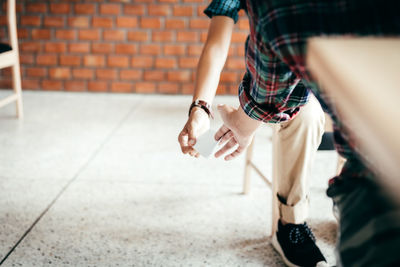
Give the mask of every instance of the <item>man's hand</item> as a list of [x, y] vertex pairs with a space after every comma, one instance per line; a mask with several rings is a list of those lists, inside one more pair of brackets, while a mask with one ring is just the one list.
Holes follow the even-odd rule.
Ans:
[[221, 144], [226, 143], [222, 148], [215, 153], [215, 157], [219, 157], [234, 147], [237, 146], [236, 150], [229, 154], [225, 156], [224, 160], [230, 160], [236, 157], [242, 153], [250, 144], [254, 136], [255, 131], [261, 123], [261, 122], [252, 119], [245, 114], [241, 107], [237, 109], [226, 105], [219, 105], [218, 110], [223, 120], [224, 124], [217, 132], [215, 135], [215, 139], [220, 141]]
[[181, 149], [184, 154], [188, 154], [195, 157], [199, 157], [200, 154], [192, 147], [196, 144], [196, 138], [201, 135], [205, 132], [210, 128], [210, 121], [208, 115], [205, 111], [198, 107], [194, 107], [192, 110], [188, 120], [179, 135], [178, 139]]

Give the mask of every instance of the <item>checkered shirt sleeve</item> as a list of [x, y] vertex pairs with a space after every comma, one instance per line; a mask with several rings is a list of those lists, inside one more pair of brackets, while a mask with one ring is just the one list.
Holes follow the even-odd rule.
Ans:
[[238, 13], [241, 8], [241, 1], [239, 0], [213, 0], [209, 5], [204, 11], [204, 12], [210, 19], [214, 16], [227, 16], [233, 19], [235, 23], [238, 21]]

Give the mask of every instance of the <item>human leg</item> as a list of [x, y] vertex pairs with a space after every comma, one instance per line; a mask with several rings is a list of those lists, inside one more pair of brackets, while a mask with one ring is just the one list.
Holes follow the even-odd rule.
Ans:
[[310, 229], [305, 222], [308, 215], [308, 192], [310, 172], [314, 157], [321, 140], [324, 131], [325, 119], [324, 113], [316, 99], [312, 96], [309, 101], [291, 121], [286, 122], [275, 125], [274, 160], [274, 185], [278, 200], [279, 220], [277, 223], [277, 230], [273, 235], [272, 243], [283, 259], [288, 266], [314, 266], [319, 262], [325, 261], [325, 259], [315, 243], [315, 239]]

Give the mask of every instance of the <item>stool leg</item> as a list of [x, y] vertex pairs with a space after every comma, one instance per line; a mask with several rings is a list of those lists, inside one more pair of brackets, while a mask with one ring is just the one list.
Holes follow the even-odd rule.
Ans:
[[243, 187], [243, 194], [247, 195], [248, 194], [250, 190], [251, 168], [252, 168], [251, 163], [253, 153], [254, 141], [254, 137], [252, 142], [247, 149], [245, 163], [245, 169]]
[[277, 155], [276, 151], [277, 147], [276, 142], [277, 135], [274, 128], [273, 138], [272, 139], [273, 159], [273, 164], [272, 169], [273, 167], [272, 180], [272, 199], [271, 203], [272, 207], [271, 228], [271, 235], [273, 235], [277, 230], [278, 223], [279, 217], [279, 211], [277, 194], [278, 190], [277, 185], [277, 178], [278, 180], [277, 173]]
[[21, 119], [23, 118], [23, 110], [22, 95], [21, 76], [20, 72], [19, 59], [18, 61], [12, 68], [13, 88], [16, 95], [17, 95], [16, 106], [17, 117]]

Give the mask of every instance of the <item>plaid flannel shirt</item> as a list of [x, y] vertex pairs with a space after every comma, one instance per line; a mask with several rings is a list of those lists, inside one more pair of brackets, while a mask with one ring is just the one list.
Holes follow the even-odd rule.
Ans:
[[[247, 71], [243, 80], [239, 87], [239, 99], [242, 107], [249, 116], [255, 119], [265, 122], [274, 123], [286, 121], [291, 119], [299, 112], [299, 107], [307, 103], [309, 92], [286, 64], [279, 59], [275, 53], [258, 40], [260, 33], [255, 27], [251, 27], [251, 31], [246, 42], [246, 65]], [[238, 13], [240, 9], [244, 9], [247, 13], [247, 7], [245, 1], [235, 0], [213, 0], [203, 13], [210, 17], [220, 15], [231, 17], [236, 24], [238, 18]], [[253, 17], [251, 12], [248, 16]]]
[[[242, 0], [246, 1], [245, 8], [249, 18], [250, 34], [246, 46], [246, 62], [247, 72], [239, 88], [239, 95], [241, 106], [250, 117], [263, 121], [276, 122], [290, 119], [299, 107], [305, 103], [310, 89], [314, 93], [324, 110], [329, 113], [334, 122], [336, 149], [347, 161], [341, 173], [329, 187], [328, 194], [337, 204], [342, 215], [341, 220], [339, 249], [341, 264], [350, 266], [356, 262], [361, 266], [381, 265], [390, 266], [400, 262], [400, 256], [394, 248], [400, 246], [399, 219], [391, 220], [389, 215], [399, 211], [397, 205], [392, 205], [376, 184], [375, 174], [367, 168], [368, 160], [359, 154], [353, 138], [349, 129], [352, 125], [346, 125], [340, 121], [328, 96], [312, 79], [305, 64], [306, 46], [307, 39], [314, 36], [339, 35], [364, 36], [399, 36], [400, 32], [400, 1], [395, 0]], [[242, 6], [239, 0], [214, 0], [205, 12], [208, 16], [217, 15], [226, 15], [238, 20], [235, 14]], [[377, 240], [385, 240], [377, 245]]]

